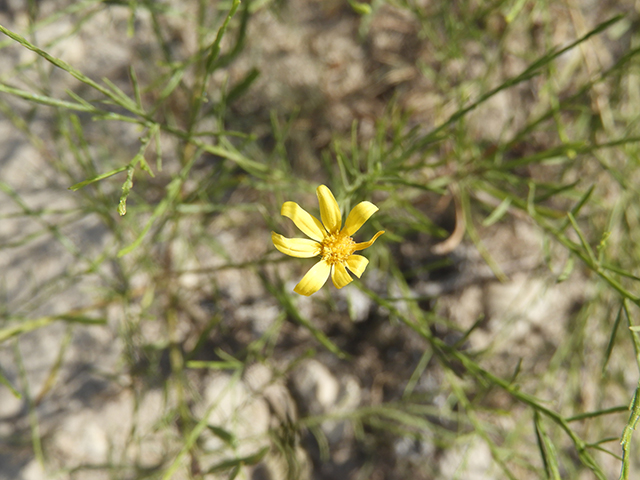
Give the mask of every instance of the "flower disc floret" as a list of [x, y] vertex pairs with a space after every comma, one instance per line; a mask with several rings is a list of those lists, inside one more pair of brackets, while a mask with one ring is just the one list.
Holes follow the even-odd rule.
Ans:
[[311, 239], [287, 238], [272, 231], [272, 241], [278, 250], [288, 255], [301, 258], [320, 256], [321, 260], [309, 270], [294, 289], [297, 293], [308, 296], [319, 290], [330, 276], [336, 288], [342, 288], [353, 280], [347, 269], [360, 278], [368, 263], [366, 258], [354, 252], [370, 247], [384, 231], [380, 231], [368, 242], [356, 243], [351, 236], [379, 209], [369, 201], [361, 202], [352, 209], [348, 216], [343, 228], [340, 210], [334, 196], [326, 186], [320, 185], [317, 189], [317, 193], [322, 221], [311, 215], [294, 202], [285, 202], [280, 213], [291, 219], [297, 227]]
[[344, 263], [355, 251], [355, 242], [352, 237], [348, 236], [342, 233], [327, 236], [323, 239], [322, 244], [321, 253], [322, 259], [330, 265], [334, 265], [337, 263]]

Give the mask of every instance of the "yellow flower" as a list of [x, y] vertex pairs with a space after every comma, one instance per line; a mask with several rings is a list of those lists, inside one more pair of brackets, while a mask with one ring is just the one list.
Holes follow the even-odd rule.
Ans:
[[276, 248], [284, 254], [301, 258], [322, 257], [320, 261], [308, 271], [294, 289], [296, 293], [308, 296], [319, 290], [324, 284], [330, 275], [336, 288], [342, 288], [353, 280], [346, 267], [359, 278], [369, 262], [366, 258], [353, 252], [369, 248], [384, 231], [380, 231], [368, 242], [356, 243], [351, 236], [379, 209], [370, 202], [364, 201], [355, 206], [350, 212], [342, 229], [342, 219], [339, 207], [331, 191], [325, 185], [320, 185], [317, 190], [322, 222], [307, 212], [294, 202], [284, 202], [280, 214], [291, 219], [297, 227], [311, 239], [287, 238], [272, 231], [272, 240]]

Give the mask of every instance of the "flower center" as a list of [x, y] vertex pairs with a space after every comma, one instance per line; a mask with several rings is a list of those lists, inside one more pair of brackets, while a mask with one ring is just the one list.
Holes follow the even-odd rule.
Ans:
[[353, 239], [345, 234], [341, 233], [336, 233], [328, 236], [322, 241], [321, 250], [322, 259], [330, 265], [332, 265], [345, 262], [347, 258], [355, 252], [355, 243]]

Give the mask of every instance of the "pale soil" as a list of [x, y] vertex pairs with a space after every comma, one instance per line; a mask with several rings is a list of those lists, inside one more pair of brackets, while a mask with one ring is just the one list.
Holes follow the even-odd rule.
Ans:
[[[301, 178], [322, 180], [318, 159], [335, 135], [348, 134], [357, 119], [359, 140], [368, 142], [391, 100], [411, 113], [410, 123], [426, 130], [444, 120], [469, 98], [521, 71], [545, 49], [537, 28], [549, 28], [555, 46], [574, 40], [581, 21], [588, 27], [620, 11], [635, 16], [633, 1], [577, 5], [573, 17], [565, 4], [554, 7], [554, 18], [540, 18], [533, 29], [513, 27], [503, 39], [504, 20], [498, 13], [486, 16], [486, 45], [474, 40], [460, 46], [461, 58], [441, 58], [437, 42], [446, 43], [445, 33], [436, 22], [427, 36], [413, 16], [385, 5], [365, 29], [346, 2], [295, 1], [258, 11], [250, 21], [245, 53], [214, 79], [214, 84], [235, 83], [254, 66], [262, 73], [245, 98], [233, 105], [229, 128], [256, 135], [259, 145], [272, 146], [270, 114], [286, 121], [299, 108], [287, 147], [292, 169]], [[131, 305], [104, 309], [108, 325], [66, 327], [60, 321], [4, 343], [0, 350], [2, 373], [22, 392], [26, 379], [32, 396], [44, 392], [35, 410], [47, 464], [44, 472], [33, 453], [28, 405], [0, 385], [0, 480], [59, 478], [110, 479], [119, 464], [153, 469], [179, 446], [179, 425], [164, 416], [177, 400], [163, 391], [170, 370], [164, 322], [144, 317], [143, 294], [157, 279], [142, 271], [130, 280]], [[349, 287], [339, 292], [329, 286], [316, 299], [296, 298], [299, 311], [353, 358], [343, 362], [322, 348], [306, 329], [286, 320], [271, 359], [256, 363], [239, 379], [192, 369], [188, 374], [193, 415], [234, 433], [239, 442], [238, 456], [255, 453], [271, 428], [285, 436], [287, 421], [308, 415], [342, 415], [356, 408], [398, 401], [427, 344], [396, 322], [357, 289]], [[527, 219], [514, 218], [481, 230], [483, 241], [510, 280], [500, 284], [468, 239], [450, 253], [451, 267], [406, 278], [413, 293], [434, 298], [422, 306], [465, 330], [481, 317], [485, 319], [464, 344], [467, 351], [492, 351], [484, 367], [507, 379], [519, 363], [530, 382], [523, 384], [556, 408], [566, 408], [565, 383], [544, 376], [549, 364], [573, 325], [576, 312], [596, 295], [593, 279], [579, 266], [563, 284], [545, 268], [541, 234]], [[0, 251], [1, 289], [6, 300], [2, 312], [36, 318], [92, 305], [117, 283], [118, 271], [105, 263], [103, 274], [64, 284], [83, 268], [47, 227], [56, 224], [88, 259], [114, 243], [113, 235], [96, 214], [77, 218], [68, 213], [46, 214], [46, 226], [35, 216], [1, 217], [0, 245], [41, 232], [41, 236]], [[365, 438], [358, 438], [348, 422], [337, 417], [320, 424], [329, 449], [325, 458], [312, 434], [306, 431], [295, 448], [296, 478], [351, 478], [502, 479], [487, 444], [477, 435], [445, 445], [430, 438], [407, 439], [367, 429]], [[175, 341], [189, 349], [212, 316], [224, 319], [199, 360], [213, 360], [216, 347], [234, 356], [282, 320], [281, 309], [252, 269], [224, 269], [211, 276], [185, 273], [174, 286], [182, 301]], [[152, 81], [144, 67], [157, 60], [149, 15], [140, 9], [133, 38], [126, 35], [129, 10], [113, 5], [92, 16], [76, 35], [52, 46], [51, 51], [94, 79], [106, 77], [126, 88], [128, 65], [133, 62], [142, 83]], [[52, 112], [42, 107], [30, 122], [45, 144], [36, 148], [4, 118], [0, 118], [0, 178], [20, 195], [29, 208], [73, 209], [82, 199], [50, 164]], [[189, 242], [190, 235], [204, 230], [236, 264], [272, 254], [268, 228], [260, 214], [244, 212], [200, 222], [186, 219], [180, 224], [185, 237], [152, 247], [156, 259], [171, 256], [173, 270], [213, 267], [226, 263], [225, 256]], [[466, 127], [471, 140], [488, 146], [523, 126], [536, 103], [529, 82], [501, 93], [469, 115]], [[636, 381], [631, 375], [604, 393], [590, 375], [600, 370], [596, 359], [585, 359], [580, 412], [628, 403]], [[138, 130], [127, 125], [110, 125], [108, 133], [86, 119], [89, 141], [119, 140], [111, 145], [94, 145], [127, 163], [137, 150]], [[418, 233], [401, 244], [388, 244], [403, 272], [435, 260], [429, 249], [437, 240]], [[190, 24], [197, 8], [189, 2], [172, 2], [186, 14], [169, 18], [173, 53], [186, 56], [197, 48]], [[506, 433], [531, 420], [531, 413], [503, 392], [490, 391], [484, 401], [486, 406], [511, 412], [497, 420], [496, 429]], [[416, 391], [433, 406], [446, 408], [445, 371], [433, 360], [416, 385]], [[589, 46], [604, 67], [626, 50], [627, 36], [603, 37]], [[449, 230], [453, 225], [453, 206], [428, 196], [415, 202], [432, 219]], [[0, 2], [0, 24], [20, 32], [28, 25], [21, 2]], [[281, 478], [287, 462], [273, 452], [249, 473], [253, 479]], [[40, 30], [37, 40], [42, 46], [74, 25], [65, 16]], [[32, 53], [13, 47], [0, 50], [1, 72], [31, 58]], [[59, 71], [50, 75], [53, 95], [63, 98], [66, 87], [85, 91]], [[308, 265], [288, 261], [276, 268], [292, 287]], [[194, 471], [204, 471], [222, 458], [215, 454], [182, 461]], [[384, 290], [385, 274], [372, 268], [364, 279], [371, 288]], [[577, 50], [558, 61], [569, 77], [581, 53]], [[453, 343], [459, 336], [458, 330], [439, 324], [434, 333]], [[20, 211], [5, 193], [0, 193], [0, 215]], [[209, 431], [200, 448], [214, 451], [225, 443]], [[44, 389], [64, 344], [64, 354], [53, 388]], [[256, 193], [240, 190], [229, 193], [228, 202], [245, 202]], [[290, 361], [315, 347], [315, 356], [284, 372]], [[592, 349], [602, 352], [607, 336], [594, 329]], [[619, 462], [599, 456], [612, 479], [618, 474]], [[45, 0], [40, 7], [45, 15], [66, 2]], [[627, 419], [619, 418], [605, 430], [616, 437]], [[28, 104], [2, 96], [23, 115]], [[168, 299], [154, 299], [160, 306], [148, 311], [160, 315]], [[535, 437], [529, 436], [530, 445], [520, 447], [536, 456]], [[447, 417], [431, 420], [455, 432]], [[171, 105], [175, 116], [185, 115], [183, 103]], [[523, 468], [518, 478], [543, 478]], [[166, 176], [178, 170], [168, 157]], [[438, 11], [437, 2], [424, 2], [424, 9]], [[137, 478], [130, 467], [119, 478]], [[143, 353], [142, 345], [157, 348]], [[17, 368], [20, 357], [25, 376]]]

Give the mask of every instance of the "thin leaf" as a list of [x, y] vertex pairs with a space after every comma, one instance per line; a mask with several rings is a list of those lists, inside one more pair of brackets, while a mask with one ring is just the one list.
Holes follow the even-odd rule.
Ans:
[[591, 247], [587, 241], [584, 234], [578, 225], [576, 220], [571, 212], [567, 212], [567, 217], [573, 227], [579, 238], [583, 248], [586, 253], [591, 261], [591, 265], [597, 269], [598, 264], [597, 259]]
[[4, 92], [24, 99], [35, 103], [62, 108], [64, 109], [76, 111], [97, 112], [100, 110], [86, 102], [78, 103], [74, 103], [49, 97], [44, 95], [36, 94], [15, 88], [4, 84], [0, 84], [0, 92]]
[[238, 440], [236, 436], [231, 432], [220, 427], [211, 425], [206, 426], [214, 435], [222, 440], [226, 444], [232, 447], [232, 448], [236, 448], [238, 444]]
[[254, 454], [248, 456], [232, 459], [225, 460], [213, 466], [204, 473], [210, 474], [228, 470], [241, 466], [248, 465], [255, 465], [261, 461], [269, 451], [271, 449], [268, 447], [264, 447]]
[[620, 477], [620, 480], [629, 480], [630, 462], [633, 457], [631, 453], [631, 439], [637, 425], [640, 420], [640, 382], [636, 388], [629, 410], [631, 410], [631, 412], [627, 423], [624, 428], [621, 438], [621, 445], [623, 453], [622, 465]]
[[483, 220], [482, 225], [487, 227], [492, 225], [501, 219], [508, 210], [511, 205], [512, 201], [510, 197], [506, 197], [491, 213], [490, 215]]
[[75, 191], [97, 181], [99, 181], [114, 175], [127, 170], [128, 166], [123, 166], [115, 169], [111, 171], [106, 173], [100, 174], [90, 179], [85, 180], [69, 187], [69, 190]]
[[[0, 25], [0, 33], [4, 34], [24, 47], [32, 51], [57, 67], [65, 71], [81, 82], [91, 87], [125, 108], [129, 106], [121, 103], [121, 99], [108, 89], [100, 85], [90, 78], [64, 61], [51, 55], [33, 44], [18, 34]], [[144, 112], [141, 112], [136, 109], [131, 112], [144, 117]]]
[[256, 68], [252, 68], [245, 76], [245, 77], [232, 88], [226, 96], [225, 101], [229, 104], [233, 102], [239, 98], [246, 93], [246, 92], [257, 78], [259, 77], [260, 71]]
[[131, 81], [135, 99], [137, 107], [142, 111], [144, 110], [142, 103], [141, 93], [140, 91], [138, 79], [132, 64], [129, 68], [129, 74]]
[[573, 256], [569, 256], [562, 271], [558, 277], [556, 281], [557, 283], [561, 283], [568, 279], [571, 274], [573, 271], [575, 265], [575, 261]]
[[623, 305], [621, 304], [617, 313], [615, 321], [612, 327], [607, 346], [605, 352], [601, 371], [603, 376], [605, 375], [606, 367], [610, 358], [615, 340], [615, 337], [622, 319]]
[[545, 469], [548, 478], [554, 480], [562, 480], [560, 475], [559, 468], [557, 461], [557, 452], [554, 444], [544, 430], [539, 413], [535, 410], [534, 415], [534, 422], [537, 441], [539, 449]]
[[19, 391], [14, 388], [12, 384], [8, 381], [1, 371], [0, 372], [0, 384], [2, 384], [6, 386], [17, 399], [22, 399], [22, 395]]

